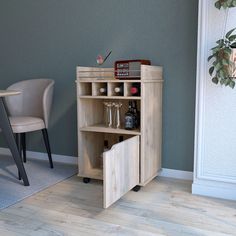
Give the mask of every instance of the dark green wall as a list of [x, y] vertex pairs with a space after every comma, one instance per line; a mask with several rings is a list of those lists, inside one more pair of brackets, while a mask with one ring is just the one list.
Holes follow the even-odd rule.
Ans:
[[[51, 118], [50, 136], [53, 153], [67, 155], [77, 155], [76, 107], [75, 74], [76, 65], [92, 66], [96, 64], [96, 54], [104, 54], [111, 50], [112, 54], [105, 66], [113, 66], [113, 62], [118, 59], [146, 58], [151, 60], [154, 65], [164, 65], [164, 83], [163, 145], [163, 167], [191, 171], [193, 164], [194, 109], [195, 91], [196, 44], [197, 34], [197, 0], [0, 0], [0, 88], [4, 88], [13, 83], [20, 80], [41, 77], [50, 77], [56, 81], [55, 94], [55, 100]], [[30, 136], [29, 149], [37, 151], [44, 151], [41, 141], [41, 137], [39, 133]]]

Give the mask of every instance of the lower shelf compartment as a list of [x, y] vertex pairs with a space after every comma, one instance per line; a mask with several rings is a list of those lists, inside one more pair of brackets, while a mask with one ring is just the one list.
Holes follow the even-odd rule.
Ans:
[[[139, 183], [139, 135], [115, 134], [87, 132], [80, 132], [79, 161], [79, 172], [78, 176], [87, 178], [103, 180], [104, 188], [104, 208], [108, 207], [126, 193]], [[106, 151], [104, 151], [104, 146], [106, 147]]]
[[78, 176], [83, 177], [87, 177], [89, 178], [102, 180], [103, 178], [103, 163], [104, 147], [104, 143], [107, 143], [107, 151], [111, 150], [113, 146], [118, 144], [123, 141], [128, 139], [134, 136], [135, 135], [125, 134], [116, 134], [114, 131], [113, 133], [93, 132], [90, 129], [89, 131], [85, 129], [83, 132], [80, 132], [80, 137], [81, 143], [79, 149], [79, 172]]
[[78, 176], [81, 177], [87, 177], [93, 179], [103, 180], [103, 169], [99, 168], [90, 168], [92, 169], [87, 169], [86, 171], [81, 173], [79, 172]]

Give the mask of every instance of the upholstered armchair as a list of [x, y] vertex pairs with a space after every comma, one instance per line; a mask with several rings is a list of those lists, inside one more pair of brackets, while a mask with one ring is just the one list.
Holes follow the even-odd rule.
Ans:
[[53, 96], [54, 85], [54, 81], [50, 79], [43, 79], [34, 79], [18, 82], [14, 84], [7, 88], [7, 90], [16, 90], [21, 92], [21, 94], [17, 96], [10, 96], [5, 98], [5, 103], [9, 114], [9, 118], [13, 131], [16, 135], [16, 139], [20, 154], [23, 149], [23, 159], [26, 163], [26, 133], [41, 130], [43, 135], [44, 140], [48, 155], [50, 167], [53, 168], [53, 164], [52, 160], [48, 134], [48, 128], [51, 108]]

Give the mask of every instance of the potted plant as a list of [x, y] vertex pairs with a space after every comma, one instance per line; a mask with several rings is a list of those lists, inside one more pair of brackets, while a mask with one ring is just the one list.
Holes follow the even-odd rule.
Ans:
[[[212, 78], [212, 82], [216, 84], [220, 83], [222, 85], [229, 86], [233, 89], [235, 87], [235, 83], [234, 79], [236, 78], [236, 34], [233, 34], [235, 29], [232, 29], [224, 35], [224, 37], [220, 39], [216, 42], [217, 45], [211, 49], [212, 54], [208, 57], [208, 61], [212, 61], [212, 65], [209, 69], [209, 73]], [[224, 8], [224, 9], [231, 8], [236, 6], [236, 0], [219, 0], [215, 2], [215, 7], [219, 9]], [[225, 25], [226, 27], [227, 20], [227, 16], [226, 19]]]
[[236, 72], [236, 59], [235, 55], [236, 49], [236, 35], [231, 33], [233, 33], [235, 29], [233, 29], [228, 32], [223, 39], [221, 39], [216, 42], [217, 46], [211, 49], [212, 53], [208, 58], [208, 61], [212, 60], [212, 65], [209, 70], [210, 77], [211, 75], [212, 77], [212, 82], [216, 83], [217, 85], [220, 81], [220, 84], [234, 88], [235, 84], [234, 80], [236, 76], [235, 74]]
[[215, 7], [219, 9], [221, 9], [222, 6], [224, 9], [235, 7], [236, 7], [236, 0], [217, 0], [215, 3]]

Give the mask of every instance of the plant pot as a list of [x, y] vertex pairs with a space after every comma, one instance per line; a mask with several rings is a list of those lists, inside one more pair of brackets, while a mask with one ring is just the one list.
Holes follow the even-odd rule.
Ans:
[[231, 68], [232, 74], [231, 72], [232, 76], [230, 76], [236, 78], [236, 48], [233, 48], [232, 51], [231, 58], [230, 59], [233, 63], [234, 61], [234, 67]]

